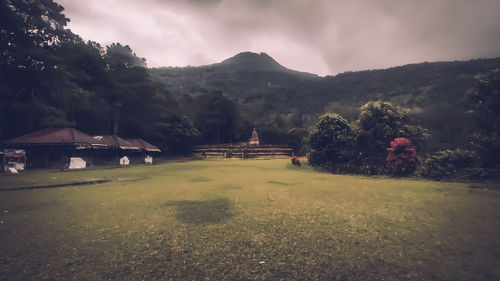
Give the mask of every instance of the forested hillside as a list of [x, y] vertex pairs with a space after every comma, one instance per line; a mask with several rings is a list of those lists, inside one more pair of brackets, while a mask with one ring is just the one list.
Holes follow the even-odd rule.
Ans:
[[[170, 67], [149, 69], [152, 75], [166, 87], [174, 97], [181, 101], [193, 98], [201, 94], [219, 91], [239, 106], [243, 118], [263, 130], [285, 131], [297, 127], [308, 127], [315, 123], [318, 116], [325, 112], [336, 112], [353, 121], [358, 115], [360, 106], [369, 101], [381, 100], [390, 102], [410, 109], [412, 116], [420, 120], [431, 132], [430, 148], [453, 147], [467, 142], [467, 135], [474, 130], [474, 125], [468, 109], [469, 100], [465, 93], [475, 87], [476, 75], [500, 68], [500, 59], [481, 59], [466, 61], [422, 63], [402, 66], [386, 69], [344, 73], [333, 76], [320, 77], [312, 74], [299, 72], [287, 69], [264, 53], [258, 54], [248, 52], [239, 54], [220, 63], [207, 66], [178, 68]], [[272, 135], [271, 139], [279, 139], [280, 137]]]
[[147, 68], [147, 61], [137, 56], [132, 49], [123, 42], [103, 47], [95, 42], [86, 42], [65, 27], [69, 19], [64, 16], [63, 7], [52, 1], [7, 0], [0, 3], [0, 50], [0, 141], [45, 127], [75, 127], [91, 134], [118, 134], [125, 137], [140, 137], [171, 151], [182, 151], [194, 143], [227, 143], [247, 140], [254, 126], [259, 132], [263, 143], [289, 143], [290, 132], [305, 137], [316, 123], [319, 116], [326, 112], [336, 112], [350, 121], [358, 119], [360, 106], [369, 101], [386, 101], [410, 109], [408, 117], [429, 130], [431, 136], [421, 148], [429, 151], [466, 145], [470, 135], [479, 128], [467, 91], [477, 88], [477, 75], [499, 71], [500, 58], [449, 62], [428, 62], [385, 69], [350, 72], [324, 77], [285, 68], [268, 55], [245, 52], [218, 63], [196, 67], [175, 67]]
[[153, 81], [146, 67], [145, 59], [137, 57], [130, 47], [117, 43], [104, 47], [95, 42], [85, 42], [77, 35], [65, 28], [69, 19], [62, 14], [63, 7], [52, 1], [9, 0], [0, 2], [0, 78], [0, 139], [3, 140], [42, 128], [51, 127], [75, 127], [91, 134], [117, 134], [127, 137], [142, 137], [165, 148], [189, 145], [190, 141], [198, 136], [198, 132], [181, 112], [177, 103], [162, 85]]

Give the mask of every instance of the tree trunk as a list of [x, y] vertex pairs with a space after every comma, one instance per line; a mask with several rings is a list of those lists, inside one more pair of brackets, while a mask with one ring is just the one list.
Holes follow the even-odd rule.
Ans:
[[120, 115], [119, 110], [115, 110], [114, 117], [113, 129], [113, 133], [114, 135], [118, 135], [119, 129], [119, 119]]

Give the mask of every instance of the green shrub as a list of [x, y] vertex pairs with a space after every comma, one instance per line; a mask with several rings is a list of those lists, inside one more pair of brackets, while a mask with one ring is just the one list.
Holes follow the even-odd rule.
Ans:
[[352, 131], [347, 120], [338, 114], [330, 113], [321, 116], [315, 128], [310, 135], [309, 142], [311, 151], [309, 157], [309, 163], [313, 166], [322, 166], [329, 169], [332, 173], [335, 170], [339, 171], [348, 160], [346, 156], [352, 137]]
[[476, 152], [462, 149], [457, 149], [455, 150], [445, 150], [436, 152], [427, 158], [424, 162], [421, 173], [425, 177], [437, 180], [446, 179], [479, 179], [485, 176], [484, 170], [481, 167], [481, 162]]

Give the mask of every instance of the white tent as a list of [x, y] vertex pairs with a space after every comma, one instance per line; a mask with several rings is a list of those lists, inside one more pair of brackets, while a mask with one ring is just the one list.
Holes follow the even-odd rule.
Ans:
[[86, 161], [79, 157], [72, 157], [71, 156], [70, 161], [69, 169], [82, 169], [86, 168]]
[[120, 165], [129, 165], [130, 161], [128, 157], [126, 156], [122, 156], [124, 157], [120, 158]]

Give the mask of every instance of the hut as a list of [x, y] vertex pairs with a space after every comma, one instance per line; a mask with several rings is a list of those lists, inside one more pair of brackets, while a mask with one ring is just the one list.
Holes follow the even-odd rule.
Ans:
[[153, 162], [153, 155], [161, 152], [161, 150], [157, 147], [143, 140], [143, 139], [138, 138], [136, 139], [126, 139], [126, 142], [127, 141], [133, 145], [138, 147], [141, 149], [141, 153], [136, 154], [133, 160], [133, 162], [140, 163], [152, 164]]
[[258, 134], [255, 128], [254, 127], [251, 138], [249, 140], [249, 145], [256, 145], [258, 146], [260, 144]]
[[6, 148], [17, 149], [23, 149], [26, 153], [26, 164], [27, 168], [35, 168], [54, 167], [68, 165], [70, 157], [77, 157], [88, 158], [91, 148], [95, 140], [90, 136], [73, 128], [46, 128], [14, 138], [8, 140], [3, 143]]
[[92, 137], [94, 140], [92, 158], [93, 164], [102, 165], [114, 164], [127, 165], [130, 163], [131, 154], [132, 155], [141, 151], [141, 148], [116, 135], [101, 135]]

